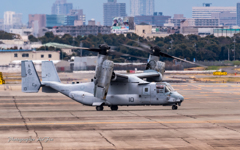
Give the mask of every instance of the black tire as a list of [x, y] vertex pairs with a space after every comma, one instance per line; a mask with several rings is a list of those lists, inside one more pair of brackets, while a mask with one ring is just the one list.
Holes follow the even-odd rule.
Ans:
[[178, 106], [175, 106], [175, 110], [179, 109], [178, 108]]
[[113, 111], [117, 111], [118, 110], [118, 106], [117, 105], [113, 105], [112, 107], [111, 105], [111, 110]]
[[102, 106], [96, 106], [96, 110], [99, 111], [103, 111], [104, 107]]
[[172, 106], [172, 110], [177, 110], [178, 108], [178, 106], [174, 105]]

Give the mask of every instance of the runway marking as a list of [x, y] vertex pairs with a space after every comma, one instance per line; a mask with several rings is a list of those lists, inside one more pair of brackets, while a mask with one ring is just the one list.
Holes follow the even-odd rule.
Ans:
[[210, 93], [208, 94], [213, 93], [224, 93], [222, 92], [199, 92], [202, 93], [207, 93], [205, 94]]
[[[203, 95], [191, 95], [195, 97], [194, 98], [198, 96], [208, 96], [210, 95], [205, 95], [201, 94]], [[189, 96], [189, 95], [188, 94], [188, 96]]]
[[240, 89], [240, 85], [230, 85], [233, 87], [239, 87]]
[[[95, 124], [160, 124], [158, 123], [165, 124], [190, 124], [194, 123], [201, 124], [218, 123], [240, 123], [240, 120], [208, 120], [204, 121], [160, 121], [138, 122], [72, 122], [66, 123], [68, 122], [62, 123], [61, 122], [55, 123], [26, 123], [26, 125], [30, 126], [33, 125], [78, 125]], [[25, 126], [25, 124], [4, 124], [0, 124], [0, 126]]]
[[184, 90], [203, 90], [201, 89], [181, 89]]
[[[70, 103], [72, 102], [68, 102], [66, 103], [17, 103], [17, 105], [32, 105], [36, 104], [40, 105], [45, 104], [50, 105], [63, 104], [75, 104], [78, 102], [73, 103], [75, 102]], [[0, 105], [15, 105], [15, 103], [0, 103]]]
[[199, 85], [197, 86], [204, 87], [228, 87], [228, 85]]

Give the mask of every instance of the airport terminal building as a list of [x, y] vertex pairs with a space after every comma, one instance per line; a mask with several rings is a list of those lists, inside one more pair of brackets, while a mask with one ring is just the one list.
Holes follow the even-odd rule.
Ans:
[[60, 59], [60, 53], [55, 51], [44, 51], [26, 50], [0, 50], [0, 55], [1, 57], [0, 62], [0, 66], [3, 66], [11, 64], [17, 64], [21, 62], [21, 60], [32, 60], [36, 62], [39, 61], [39, 62], [44, 61], [49, 61], [47, 60], [55, 61], [59, 61]]

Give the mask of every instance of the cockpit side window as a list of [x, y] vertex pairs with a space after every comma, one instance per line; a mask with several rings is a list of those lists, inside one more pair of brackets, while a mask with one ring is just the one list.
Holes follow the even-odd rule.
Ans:
[[157, 92], [158, 93], [163, 93], [164, 91], [164, 85], [158, 85], [156, 86]]
[[168, 91], [175, 91], [173, 87], [170, 85], [165, 86], [170, 90]]

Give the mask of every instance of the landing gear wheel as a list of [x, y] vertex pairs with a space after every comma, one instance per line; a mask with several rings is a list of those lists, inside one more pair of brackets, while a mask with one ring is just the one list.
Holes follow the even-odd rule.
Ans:
[[114, 111], [118, 110], [118, 106], [117, 105], [113, 105], [112, 107], [111, 105], [111, 110]]
[[174, 105], [172, 106], [172, 110], [177, 110], [178, 108], [178, 106]]
[[103, 111], [104, 107], [102, 106], [96, 106], [96, 110], [99, 111]]

